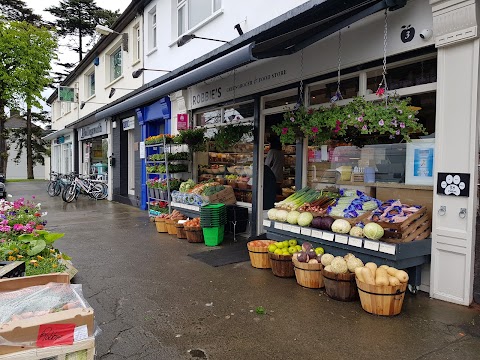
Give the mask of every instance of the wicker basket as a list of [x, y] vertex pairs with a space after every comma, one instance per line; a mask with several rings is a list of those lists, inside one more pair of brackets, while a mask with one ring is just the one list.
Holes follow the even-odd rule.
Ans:
[[176, 223], [175, 225], [177, 234], [176, 234], [178, 239], [187, 239], [186, 232], [184, 228], [184, 224]]
[[371, 285], [360, 281], [356, 277], [356, 282], [362, 307], [366, 312], [377, 315], [389, 316], [398, 315], [401, 311], [407, 286], [407, 283], [403, 283], [397, 286], [393, 286]]
[[155, 218], [155, 223], [157, 231], [157, 232], [162, 233], [167, 233], [167, 230], [165, 220], [167, 219], [163, 218]]
[[[271, 265], [268, 251], [268, 247], [256, 247], [252, 245], [251, 246], [252, 242], [247, 242], [247, 246], [252, 267], [262, 269], [270, 269]], [[270, 243], [270, 240], [264, 240]]]
[[187, 241], [191, 243], [204, 243], [204, 238], [202, 229], [200, 226], [196, 227], [192, 227], [184, 226], [185, 231], [186, 235]]
[[166, 221], [165, 221], [168, 234], [172, 235], [176, 235], [177, 234], [177, 230], [175, 226], [177, 222], [177, 220], [166, 219]]
[[324, 286], [324, 279], [322, 273], [323, 266], [321, 263], [315, 264], [311, 264], [299, 262], [294, 256], [293, 261], [296, 279], [298, 284], [304, 287], [316, 289], [323, 288]]

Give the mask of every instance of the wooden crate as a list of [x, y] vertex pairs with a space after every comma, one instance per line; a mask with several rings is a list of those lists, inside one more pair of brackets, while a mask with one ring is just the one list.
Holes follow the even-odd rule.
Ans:
[[337, 219], [341, 219], [345, 220], [349, 222], [351, 226], [355, 226], [357, 223], [361, 222], [365, 222], [365, 221], [371, 214], [371, 212], [367, 212], [355, 218], [347, 218], [335, 216], [332, 216], [332, 218]]
[[[381, 240], [390, 243], [401, 243], [424, 239], [430, 236], [431, 232], [431, 218], [426, 207], [422, 207], [415, 213], [408, 217], [405, 221], [398, 223], [376, 222], [376, 223], [384, 228], [385, 233]], [[365, 219], [365, 223], [372, 222]]]
[[94, 360], [95, 354], [95, 342], [93, 338], [77, 342], [71, 345], [49, 347], [45, 348], [37, 348], [0, 356], [0, 360], [41, 360], [54, 358], [56, 360]]

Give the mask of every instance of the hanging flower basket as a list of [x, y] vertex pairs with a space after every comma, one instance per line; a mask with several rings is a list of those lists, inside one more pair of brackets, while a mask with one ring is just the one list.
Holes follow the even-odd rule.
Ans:
[[284, 119], [280, 124], [272, 126], [273, 131], [280, 137], [280, 141], [284, 144], [293, 144], [297, 138], [308, 137], [310, 142], [314, 145], [321, 145], [333, 140], [351, 144], [360, 147], [370, 144], [378, 143], [379, 138], [386, 137], [397, 142], [402, 141], [410, 141], [410, 134], [426, 134], [424, 126], [418, 122], [417, 110], [409, 105], [410, 99], [401, 99], [391, 96], [387, 100], [367, 101], [362, 97], [356, 97], [349, 103], [343, 106], [333, 104], [329, 107], [317, 109], [308, 109], [302, 106], [297, 111], [284, 114]]
[[189, 150], [192, 152], [204, 150], [205, 146], [205, 129], [201, 128], [194, 129], [181, 130], [178, 135], [174, 137], [173, 142], [176, 144], [186, 144], [189, 146]]
[[230, 124], [218, 128], [217, 132], [213, 138], [217, 151], [224, 152], [228, 150], [236, 144], [241, 141], [244, 136], [252, 136], [253, 132], [253, 129], [252, 125], [242, 124], [233, 125], [235, 124]]

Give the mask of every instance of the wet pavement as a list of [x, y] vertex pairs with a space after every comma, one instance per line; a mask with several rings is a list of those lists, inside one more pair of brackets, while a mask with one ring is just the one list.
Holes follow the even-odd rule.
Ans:
[[[46, 182], [7, 183], [7, 190], [16, 197], [36, 195], [47, 215], [49, 230], [67, 233], [57, 244], [58, 248], [72, 257], [74, 265], [79, 271], [73, 280], [83, 285], [84, 294], [95, 311], [95, 317], [102, 331], [97, 340], [97, 358], [106, 360], [125, 359], [216, 359], [220, 360], [241, 359], [390, 359], [480, 359], [480, 311], [478, 307], [465, 307], [431, 299], [424, 293], [406, 295], [402, 313], [395, 317], [377, 317], [364, 312], [359, 302], [345, 303], [329, 299], [322, 290], [310, 290], [297, 285], [295, 279], [284, 279], [273, 276], [270, 270], [256, 270], [246, 262], [214, 268], [187, 255], [209, 249], [204, 246], [157, 233], [153, 224], [148, 221], [147, 213], [126, 205], [105, 201], [97, 201], [81, 198], [73, 204], [64, 204], [60, 197], [50, 198], [46, 192]], [[258, 315], [255, 310], [259, 306], [265, 307], [266, 315]]]

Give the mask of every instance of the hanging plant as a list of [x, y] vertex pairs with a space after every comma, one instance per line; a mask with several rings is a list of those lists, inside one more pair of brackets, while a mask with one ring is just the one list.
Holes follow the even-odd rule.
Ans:
[[213, 139], [215, 146], [218, 151], [226, 151], [236, 144], [241, 141], [244, 136], [253, 136], [253, 129], [252, 125], [242, 124], [230, 124], [228, 125], [219, 127]]
[[306, 137], [305, 129], [308, 125], [312, 114], [315, 110], [311, 109], [307, 109], [302, 104], [298, 109], [294, 111], [290, 111], [286, 112], [283, 116], [283, 120], [281, 123], [272, 126], [272, 130], [278, 135], [282, 144], [294, 144], [297, 139]]
[[173, 142], [176, 144], [188, 144], [190, 152], [201, 151], [205, 149], [205, 129], [201, 128], [192, 129], [182, 130], [174, 137]]

